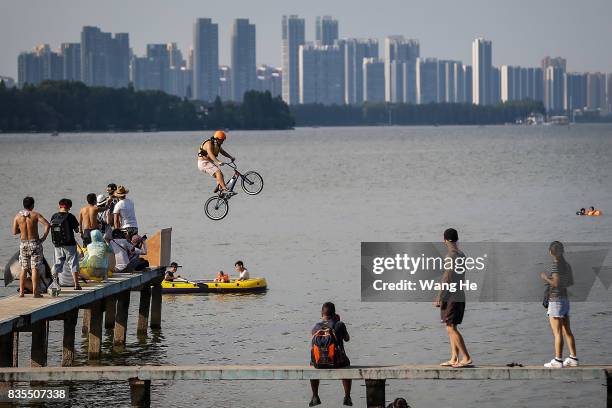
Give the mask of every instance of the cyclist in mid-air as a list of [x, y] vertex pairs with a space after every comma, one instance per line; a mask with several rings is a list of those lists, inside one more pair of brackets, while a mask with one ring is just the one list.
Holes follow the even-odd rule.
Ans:
[[219, 167], [223, 164], [217, 157], [220, 154], [228, 158], [232, 161], [236, 161], [234, 157], [222, 148], [222, 145], [226, 138], [226, 132], [218, 129], [211, 138], [205, 140], [200, 146], [198, 154], [198, 168], [199, 170], [208, 174], [215, 178], [223, 195], [230, 196], [237, 194], [237, 193], [228, 190], [225, 183], [223, 174]]

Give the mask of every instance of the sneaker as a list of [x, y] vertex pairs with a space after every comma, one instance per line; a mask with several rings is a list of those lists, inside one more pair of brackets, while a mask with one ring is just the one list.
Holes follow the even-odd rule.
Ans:
[[549, 362], [544, 364], [544, 367], [549, 368], [563, 368], [563, 361], [559, 359], [554, 358]]
[[579, 366], [579, 361], [577, 358], [573, 357], [567, 357], [563, 363], [563, 366], [568, 367], [575, 367]]
[[345, 396], [343, 401], [343, 405], [348, 406], [353, 406], [352, 400], [350, 396]]
[[321, 400], [320, 400], [319, 396], [314, 396], [311, 399], [310, 403], [309, 401], [309, 407], [313, 407], [321, 404]]
[[226, 190], [224, 192], [223, 190], [221, 194], [226, 197], [230, 197], [236, 195], [237, 193], [237, 192]]

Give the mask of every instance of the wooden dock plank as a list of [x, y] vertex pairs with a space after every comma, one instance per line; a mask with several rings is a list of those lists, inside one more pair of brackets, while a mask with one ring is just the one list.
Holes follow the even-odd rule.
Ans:
[[131, 290], [160, 277], [164, 274], [165, 268], [157, 267], [141, 273], [125, 274], [116, 274], [106, 282], [102, 283], [97, 282], [85, 284], [82, 291], [78, 291], [68, 288], [62, 288], [60, 296], [54, 298], [47, 295], [42, 298], [34, 298], [30, 295], [20, 299], [17, 295], [0, 298], [0, 336], [26, 328], [32, 324], [42, 320], [49, 319], [74, 309], [79, 308], [98, 300], [115, 295], [126, 290]]

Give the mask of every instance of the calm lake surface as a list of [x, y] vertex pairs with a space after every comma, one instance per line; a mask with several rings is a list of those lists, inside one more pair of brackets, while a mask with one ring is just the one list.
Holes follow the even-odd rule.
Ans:
[[[346, 348], [353, 364], [433, 364], [448, 359], [448, 341], [437, 310], [427, 303], [361, 303], [360, 298], [360, 241], [438, 241], [447, 226], [458, 228], [462, 241], [612, 241], [612, 125], [579, 125], [570, 127], [436, 127], [306, 128], [283, 132], [231, 132], [225, 147], [237, 157], [240, 170], [258, 170], [266, 182], [259, 196], [238, 195], [231, 200], [229, 217], [216, 223], [205, 218], [202, 205], [213, 189], [213, 179], [197, 171], [195, 153], [204, 133], [62, 134], [55, 138], [45, 134], [0, 135], [0, 217], [4, 220], [0, 240], [0, 260], [3, 264], [18, 248], [17, 239], [9, 234], [12, 218], [26, 195], [35, 196], [37, 210], [50, 218], [60, 197], [72, 198], [77, 213], [88, 192], [101, 193], [109, 182], [126, 185], [135, 204], [141, 231], [150, 235], [159, 228], [172, 226], [172, 257], [183, 267], [179, 274], [192, 278], [212, 278], [217, 270], [232, 271], [235, 260], [243, 259], [252, 276], [267, 277], [269, 292], [256, 295], [199, 295], [164, 296], [162, 330], [139, 340], [135, 334], [137, 299], [133, 293], [126, 350], [111, 356], [109, 340], [103, 346], [105, 364], [307, 364], [311, 326], [318, 320], [322, 302], [333, 300], [352, 337]], [[604, 407], [605, 388], [601, 383], [388, 381], [387, 400], [403, 395], [413, 407]], [[470, 303], [461, 329], [476, 364], [504, 364], [510, 362], [539, 365], [552, 358], [552, 338], [542, 306], [536, 303]], [[181, 382], [153, 383], [152, 401], [154, 406], [269, 407], [306, 406], [311, 394], [307, 382]], [[612, 305], [603, 303], [572, 303], [572, 322], [581, 361], [586, 364], [612, 364]], [[109, 383], [71, 387], [72, 406], [124, 406], [130, 402], [127, 384]], [[52, 321], [49, 348], [49, 365], [60, 365], [62, 324]], [[328, 382], [321, 385], [322, 406], [337, 407], [342, 403], [340, 382]], [[575, 209], [592, 205], [603, 208], [605, 215], [599, 218], [576, 217]], [[365, 406], [365, 389], [362, 383], [353, 384], [354, 406]], [[21, 335], [21, 365], [28, 365], [30, 335]], [[77, 338], [79, 364], [85, 364], [86, 339]], [[1, 297], [15, 292], [15, 286], [0, 289]], [[44, 253], [52, 259], [50, 239]]]

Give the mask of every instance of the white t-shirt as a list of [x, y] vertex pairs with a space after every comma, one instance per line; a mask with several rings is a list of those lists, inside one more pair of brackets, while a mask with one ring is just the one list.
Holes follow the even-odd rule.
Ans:
[[132, 200], [126, 198], [120, 201], [114, 206], [113, 214], [120, 214], [121, 220], [121, 228], [127, 228], [129, 227], [138, 228], [135, 211], [134, 204]]
[[241, 273], [240, 271], [239, 279], [242, 280], [246, 280], [250, 278], [250, 276], [248, 271], [245, 267], [244, 269]]

